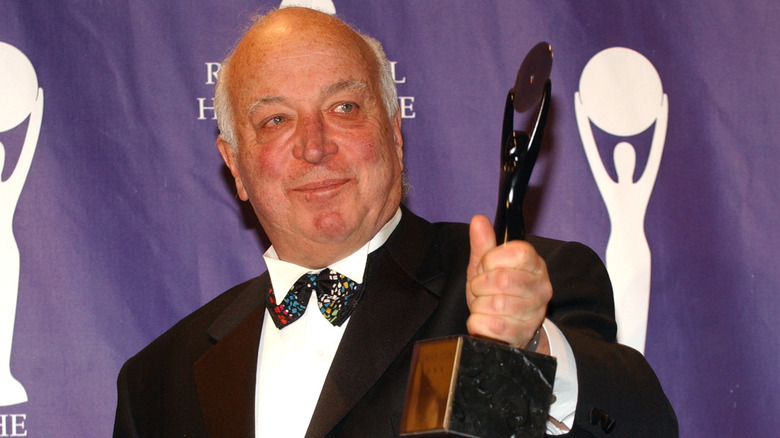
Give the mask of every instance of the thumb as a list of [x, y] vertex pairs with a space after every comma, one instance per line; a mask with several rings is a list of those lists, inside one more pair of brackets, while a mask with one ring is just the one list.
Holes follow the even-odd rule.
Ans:
[[496, 247], [496, 241], [495, 232], [492, 225], [487, 217], [483, 215], [475, 215], [471, 221], [469, 230], [470, 242], [470, 253], [469, 264], [467, 270], [467, 279], [470, 280], [482, 272], [482, 267], [481, 263], [484, 256], [488, 251]]

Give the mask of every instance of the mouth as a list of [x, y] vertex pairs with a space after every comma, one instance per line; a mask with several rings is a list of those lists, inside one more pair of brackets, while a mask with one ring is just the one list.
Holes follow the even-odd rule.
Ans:
[[315, 181], [295, 187], [292, 191], [309, 197], [321, 197], [333, 195], [341, 189], [347, 186], [351, 180], [346, 178], [333, 178], [323, 180]]

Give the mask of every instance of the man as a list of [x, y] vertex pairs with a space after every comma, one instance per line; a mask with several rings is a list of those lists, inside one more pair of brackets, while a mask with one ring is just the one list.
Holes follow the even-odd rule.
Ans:
[[[539, 334], [538, 352], [558, 357], [555, 396], [548, 427], [554, 433], [570, 431], [569, 436], [677, 436], [675, 416], [652, 370], [637, 352], [614, 344], [615, 328], [609, 281], [598, 257], [582, 245], [537, 238], [496, 246], [493, 228], [485, 216], [476, 216], [469, 227], [459, 224], [429, 224], [401, 206], [403, 180], [401, 121], [389, 66], [380, 46], [329, 15], [302, 8], [286, 8], [261, 17], [222, 65], [215, 100], [220, 124], [219, 151], [235, 179], [238, 196], [250, 202], [272, 246], [264, 256], [269, 272], [226, 292], [173, 327], [127, 363], [120, 374], [115, 437], [238, 437], [397, 437], [413, 344], [418, 340], [467, 333], [525, 347]], [[290, 291], [302, 275], [310, 287], [325, 284], [332, 275], [341, 279], [344, 307], [322, 304], [322, 314], [336, 317], [332, 324], [317, 311], [317, 291], [297, 302]]]

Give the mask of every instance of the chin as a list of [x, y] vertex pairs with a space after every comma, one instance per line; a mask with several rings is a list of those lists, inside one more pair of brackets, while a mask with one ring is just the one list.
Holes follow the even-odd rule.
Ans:
[[349, 228], [349, 221], [344, 215], [339, 212], [319, 212], [313, 219], [313, 226], [315, 233], [323, 235], [336, 237], [348, 234]]

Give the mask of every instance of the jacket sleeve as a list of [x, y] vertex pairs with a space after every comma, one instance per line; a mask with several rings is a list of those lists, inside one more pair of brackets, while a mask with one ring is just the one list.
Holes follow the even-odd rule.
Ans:
[[140, 437], [135, 427], [130, 401], [129, 388], [126, 369], [124, 366], [119, 374], [117, 385], [117, 392], [118, 396], [116, 413], [114, 425], [113, 438], [136, 438]]
[[573, 351], [577, 368], [578, 396], [574, 425], [570, 433], [561, 437], [678, 437], [678, 426], [676, 416], [654, 372], [644, 357], [636, 350], [616, 343], [616, 325], [614, 317], [614, 304], [611, 285], [605, 266], [594, 252], [582, 244], [542, 242], [539, 251], [545, 258], [553, 287], [553, 298], [548, 308], [548, 317], [560, 328]]

